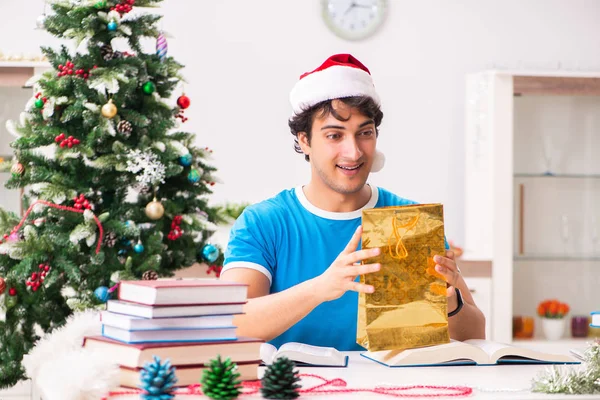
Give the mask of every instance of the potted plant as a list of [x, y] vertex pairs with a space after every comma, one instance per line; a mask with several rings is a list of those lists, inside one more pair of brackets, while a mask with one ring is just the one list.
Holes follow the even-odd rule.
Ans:
[[555, 299], [542, 301], [538, 306], [537, 313], [542, 319], [542, 329], [546, 338], [550, 340], [558, 340], [563, 336], [565, 329], [565, 317], [568, 313], [570, 309], [568, 305]]

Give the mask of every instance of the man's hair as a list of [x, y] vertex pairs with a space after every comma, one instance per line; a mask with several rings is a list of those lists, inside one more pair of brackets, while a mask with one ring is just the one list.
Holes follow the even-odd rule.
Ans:
[[[316, 104], [298, 114], [294, 115], [288, 122], [291, 132], [294, 137], [294, 148], [297, 153], [303, 154], [303, 153], [298, 141], [298, 136], [299, 132], [305, 132], [310, 145], [312, 134], [312, 126], [316, 116], [322, 118], [330, 114], [340, 121], [346, 121], [350, 118], [345, 119], [338, 114], [332, 105], [332, 100], [327, 100]], [[378, 135], [378, 128], [383, 118], [383, 114], [379, 106], [371, 97], [363, 96], [357, 96], [355, 97], [348, 97], [337, 99], [352, 108], [356, 108], [359, 112], [369, 118], [373, 119], [376, 129], [376, 135]], [[305, 160], [309, 161], [309, 155], [305, 155]]]

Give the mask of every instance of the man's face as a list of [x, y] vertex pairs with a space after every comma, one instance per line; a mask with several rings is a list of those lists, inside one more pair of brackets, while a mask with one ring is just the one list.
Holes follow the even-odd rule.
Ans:
[[377, 137], [374, 121], [360, 113], [357, 109], [351, 108], [338, 100], [333, 100], [332, 106], [345, 121], [340, 121], [330, 114], [320, 118], [316, 117], [312, 126], [312, 137], [309, 145], [305, 135], [301, 135], [300, 144], [304, 153], [309, 155], [313, 172], [313, 178], [318, 178], [326, 185], [336, 192], [343, 194], [355, 193], [361, 190], [365, 184], [369, 175], [375, 153]]

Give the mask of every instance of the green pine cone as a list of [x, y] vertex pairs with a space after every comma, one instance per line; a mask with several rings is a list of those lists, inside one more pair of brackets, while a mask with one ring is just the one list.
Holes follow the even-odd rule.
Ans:
[[216, 360], [211, 360], [208, 369], [203, 371], [201, 382], [202, 386], [202, 390], [205, 395], [215, 400], [228, 400], [237, 398], [240, 393], [240, 382], [239, 380], [240, 374], [235, 372], [236, 364], [228, 358], [223, 361], [219, 355]]
[[272, 365], [267, 368], [261, 382], [262, 384], [261, 393], [264, 398], [269, 399], [294, 399], [299, 397], [298, 389], [302, 386], [296, 383], [301, 379], [298, 376], [298, 371], [293, 369], [296, 367], [294, 362], [284, 357], [276, 359]]

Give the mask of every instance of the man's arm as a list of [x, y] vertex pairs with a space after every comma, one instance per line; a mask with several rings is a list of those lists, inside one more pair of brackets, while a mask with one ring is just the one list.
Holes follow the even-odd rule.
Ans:
[[357, 276], [380, 270], [380, 264], [354, 265], [356, 263], [379, 254], [380, 249], [372, 249], [355, 251], [361, 238], [362, 228], [359, 227], [347, 246], [326, 271], [319, 276], [296, 285], [279, 293], [269, 294], [270, 284], [268, 278], [259, 271], [243, 268], [232, 268], [223, 272], [220, 279], [230, 281], [245, 283], [249, 285], [248, 302], [244, 308], [244, 314], [234, 317], [234, 323], [238, 328], [238, 335], [259, 338], [268, 341], [280, 335], [303, 318], [321, 303], [339, 298], [348, 290], [353, 290], [359, 292], [372, 293], [374, 287], [354, 281]]
[[485, 317], [476, 305], [468, 287], [462, 276], [458, 271], [453, 252], [448, 251], [445, 258], [437, 256], [433, 259], [437, 264], [436, 269], [446, 280], [451, 286], [447, 288], [448, 294], [448, 312], [452, 311], [456, 309], [458, 305], [456, 294], [455, 287], [459, 289], [463, 298], [464, 304], [462, 310], [448, 319], [450, 338], [460, 341], [470, 339], [485, 339]]

